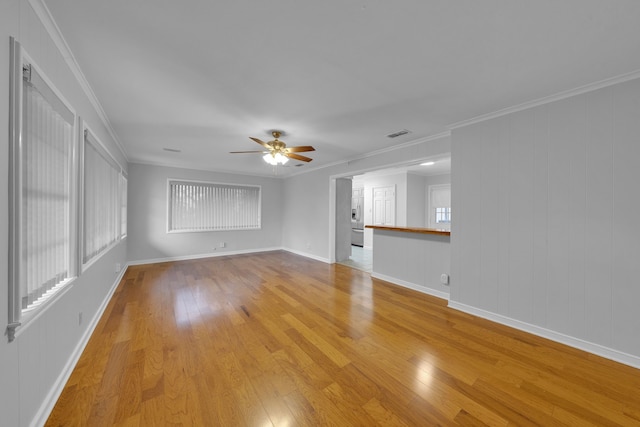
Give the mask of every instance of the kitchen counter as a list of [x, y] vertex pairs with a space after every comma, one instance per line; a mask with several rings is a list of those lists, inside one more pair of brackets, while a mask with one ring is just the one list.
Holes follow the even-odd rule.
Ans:
[[385, 226], [367, 225], [364, 227], [376, 230], [385, 230], [411, 233], [430, 234], [450, 236], [450, 231], [446, 230], [429, 228], [417, 227], [407, 227]]

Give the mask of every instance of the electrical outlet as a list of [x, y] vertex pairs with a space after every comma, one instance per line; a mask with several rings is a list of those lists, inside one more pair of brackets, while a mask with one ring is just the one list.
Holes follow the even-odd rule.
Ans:
[[441, 274], [440, 279], [441, 283], [445, 285], [449, 285], [449, 275], [447, 274]]
[[225, 248], [226, 246], [226, 242], [221, 242], [219, 245], [220, 248]]
[[118, 273], [121, 271], [121, 265], [120, 263], [116, 263], [115, 266], [115, 272]]

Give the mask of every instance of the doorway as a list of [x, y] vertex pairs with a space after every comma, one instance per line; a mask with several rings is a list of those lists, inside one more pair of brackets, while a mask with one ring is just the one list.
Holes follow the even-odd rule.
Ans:
[[[363, 170], [346, 174], [335, 175], [331, 177], [330, 188], [330, 210], [332, 218], [330, 226], [330, 262], [337, 262], [337, 244], [341, 239], [338, 235], [338, 229], [344, 230], [343, 211], [338, 212], [338, 180], [344, 178], [352, 180], [352, 188], [348, 196], [351, 200], [349, 221], [360, 219], [362, 226], [363, 242], [349, 248], [351, 254], [344, 264], [367, 271], [373, 269], [367, 263], [372, 260], [373, 238], [372, 230], [365, 227], [374, 224], [394, 226], [428, 227], [429, 220], [428, 215], [428, 187], [432, 185], [450, 184], [450, 153], [443, 153], [429, 158], [417, 159], [401, 164], [391, 165], [386, 168]], [[352, 198], [356, 195], [364, 195], [364, 201], [358, 205]], [[351, 236], [355, 226], [351, 223]], [[363, 188], [363, 190], [354, 192], [357, 188]], [[376, 203], [374, 208], [374, 188]], [[442, 224], [442, 219], [434, 219]], [[448, 214], [444, 212], [440, 216]]]

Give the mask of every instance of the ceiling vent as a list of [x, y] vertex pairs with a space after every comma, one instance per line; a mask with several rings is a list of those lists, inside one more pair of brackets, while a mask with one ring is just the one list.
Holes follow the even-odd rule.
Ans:
[[395, 138], [412, 133], [408, 130], [405, 129], [386, 135], [388, 138]]

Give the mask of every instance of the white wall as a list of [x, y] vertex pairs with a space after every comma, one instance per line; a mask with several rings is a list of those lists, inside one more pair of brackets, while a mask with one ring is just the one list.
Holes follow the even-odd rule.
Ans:
[[[269, 178], [147, 165], [132, 163], [129, 167], [128, 219], [129, 239], [129, 261], [158, 260], [210, 254], [280, 248], [282, 244], [282, 222], [281, 218], [282, 198], [282, 180], [275, 178]], [[193, 233], [167, 233], [167, 181], [172, 178], [224, 183], [256, 185], [262, 186], [262, 228], [258, 230], [224, 231]], [[219, 248], [221, 242], [227, 243], [225, 248]]]
[[452, 197], [455, 222], [452, 237], [452, 273], [451, 298], [453, 303], [492, 315], [585, 342], [601, 352], [628, 363], [625, 355], [633, 355], [631, 362], [640, 365], [640, 311], [638, 307], [640, 300], [640, 234], [638, 185], [640, 181], [640, 80], [633, 80], [457, 129], [452, 132]]
[[[46, 404], [54, 402], [56, 386], [61, 385], [68, 370], [90, 325], [112, 288], [117, 278], [114, 268], [116, 262], [124, 264], [126, 260], [126, 244], [122, 243], [112, 249], [83, 273], [61, 297], [38, 317], [26, 326], [19, 328], [15, 341], [8, 343], [4, 333], [0, 340], [0, 424], [8, 426], [27, 426], [40, 414], [48, 415]], [[14, 35], [48, 77], [122, 164], [126, 166], [126, 160], [117, 149], [89, 100], [74, 77], [63, 57], [48, 34], [27, 0], [1, 0], [0, 6], [0, 126], [0, 200], [5, 201], [0, 212], [0, 323], [4, 332], [8, 315], [8, 284], [8, 214], [6, 202], [8, 198], [8, 137], [9, 37]], [[79, 325], [78, 312], [83, 312], [84, 321]]]
[[[451, 184], [451, 174], [444, 174], [440, 175], [426, 176], [425, 179], [425, 197], [427, 196], [428, 186], [433, 185], [440, 185]], [[425, 198], [425, 204], [428, 200]]]
[[412, 227], [425, 227], [426, 221], [425, 222], [426, 190], [426, 176], [408, 173], [406, 178], [407, 188], [406, 225]]
[[287, 225], [283, 232], [283, 246], [288, 250], [327, 262], [329, 261], [329, 240], [330, 227], [329, 222], [330, 208], [330, 178], [325, 169], [294, 176], [283, 181], [283, 193], [287, 196], [283, 196], [282, 217], [283, 222]]

